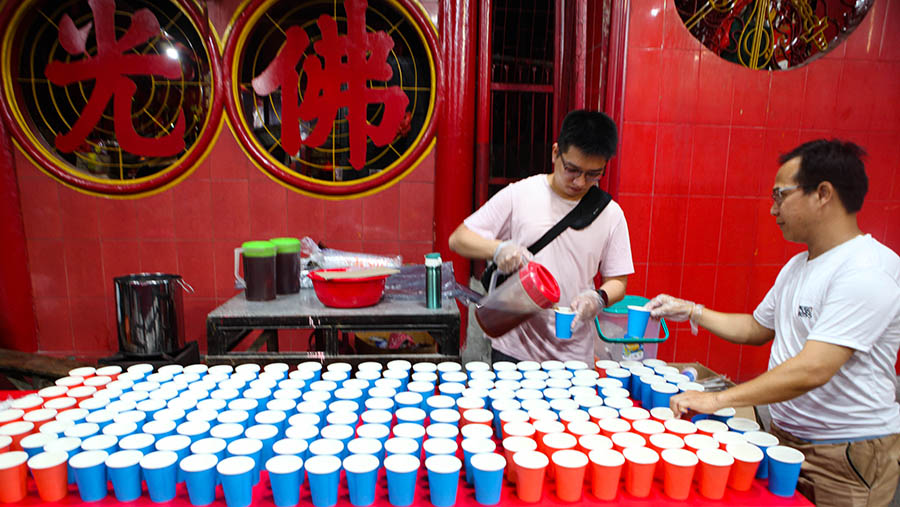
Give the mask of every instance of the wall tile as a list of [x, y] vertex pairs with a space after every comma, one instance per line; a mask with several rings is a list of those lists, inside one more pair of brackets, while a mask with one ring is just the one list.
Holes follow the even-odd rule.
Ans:
[[100, 241], [96, 239], [91, 240], [85, 239], [81, 240], [71, 239], [66, 241], [64, 250], [66, 271], [66, 276], [70, 297], [104, 297], [103, 269], [102, 269]]
[[674, 2], [665, 1], [663, 45], [665, 49], [688, 49], [695, 50], [701, 48], [701, 43], [691, 35], [678, 13]]
[[726, 127], [696, 125], [694, 129], [692, 154], [690, 194], [695, 195], [714, 195], [719, 196], [723, 194], [727, 169], [730, 137], [730, 129]]
[[29, 260], [29, 267], [31, 274], [31, 282], [35, 301], [47, 297], [60, 297], [65, 298], [69, 296], [68, 291], [67, 276], [65, 260], [65, 243], [60, 240], [54, 240], [28, 239], [27, 244], [27, 249]]
[[698, 83], [699, 89], [699, 94], [695, 116], [696, 122], [700, 124], [716, 124], [727, 125], [731, 123], [731, 116], [734, 88], [734, 79], [733, 64], [704, 48], [700, 52], [699, 79]]
[[214, 223], [214, 232], [216, 240], [227, 239], [245, 241], [250, 240], [249, 191], [247, 183], [238, 181], [215, 181], [211, 183], [212, 199], [212, 213], [215, 218]]
[[732, 119], [733, 125], [748, 126], [761, 126], [765, 124], [770, 84], [770, 73], [739, 67], [734, 77], [734, 90]]
[[673, 294], [679, 294], [682, 282], [682, 271], [681, 264], [660, 264], [652, 263], [648, 265], [647, 274], [647, 287], [643, 295], [646, 297], [651, 298], [660, 293]]
[[287, 188], [268, 180], [261, 183], [254, 181], [248, 182], [249, 192], [249, 204], [250, 230], [252, 238], [261, 238], [266, 239], [284, 236], [286, 231], [287, 209]]
[[845, 57], [859, 59], [877, 59], [881, 48], [881, 43], [883, 30], [886, 19], [885, 13], [888, 2], [873, 2], [865, 18], [862, 22], [846, 40], [842, 45], [846, 47]]
[[207, 180], [191, 177], [177, 185], [172, 191], [174, 195], [173, 200], [173, 211], [175, 226], [175, 237], [179, 239], [195, 240], [199, 239], [212, 240], [214, 233], [214, 219], [212, 205], [211, 183]]
[[[234, 296], [239, 291], [235, 289], [234, 268], [234, 249], [240, 247], [240, 242], [217, 241], [212, 244], [211, 254], [214, 262], [215, 290], [215, 295], [217, 299], [217, 305]], [[238, 264], [239, 273], [243, 273], [242, 266]]]
[[257, 171], [242, 150], [232, 134], [230, 129], [225, 127], [219, 136], [216, 143], [215, 148], [210, 154], [208, 158], [210, 169], [210, 178], [214, 180], [246, 180], [248, 176], [249, 171]]
[[871, 132], [867, 144], [863, 146], [869, 156], [864, 160], [865, 168], [869, 182], [866, 200], [887, 199], [900, 199], [900, 179], [897, 175], [900, 170], [900, 143], [898, 143], [899, 132]]
[[401, 182], [397, 184], [400, 200], [403, 205], [399, 210], [399, 240], [404, 241], [434, 241], [433, 234], [434, 185]]
[[647, 294], [647, 264], [643, 263], [635, 263], [634, 266], [635, 272], [628, 277], [627, 288], [626, 293], [632, 295], [638, 295]]
[[[392, 256], [400, 255], [400, 241], [390, 241], [364, 240], [362, 244], [362, 250], [363, 252], [376, 255]], [[403, 258], [403, 263], [416, 263], [420, 264], [424, 262], [424, 258], [420, 259], [407, 259]]]
[[722, 197], [708, 197], [694, 196], [689, 199], [686, 217], [686, 234], [684, 258], [685, 262], [700, 263], [715, 263], [719, 257], [719, 243], [722, 228], [723, 201]]
[[620, 159], [619, 184], [619, 191], [623, 193], [649, 193], [653, 185], [653, 177], [657, 131], [657, 126], [652, 124], [634, 123], [626, 122], [622, 130], [621, 143], [622, 158]]
[[63, 228], [63, 234], [65, 238], [94, 239], [98, 238], [97, 198], [64, 187], [59, 190], [59, 202]]
[[174, 192], [162, 192], [151, 196], [143, 198], [139, 201], [138, 206], [140, 233], [140, 237], [144, 239], [173, 239], [175, 235]]
[[866, 92], [870, 84], [867, 69], [871, 67], [871, 62], [865, 61], [844, 60], [837, 93], [835, 111], [838, 128], [852, 130], [868, 129], [872, 111], [877, 104], [881, 104], [881, 98]]
[[406, 176], [403, 181], [412, 182], [420, 182], [433, 183], [435, 180], [435, 150], [433, 150], [423, 158], [421, 163]]
[[693, 140], [691, 127], [684, 125], [660, 125], [657, 138], [655, 171], [654, 171], [653, 190], [655, 194], [672, 194], [683, 195], [688, 193], [691, 179], [691, 152]]
[[821, 59], [808, 67], [807, 85], [803, 99], [803, 107], [801, 119], [801, 126], [805, 128], [823, 128], [828, 129], [837, 126], [837, 121], [835, 117], [835, 98], [838, 91], [841, 70], [843, 65], [841, 61]]
[[144, 272], [155, 272], [179, 274], [178, 271], [177, 250], [175, 241], [157, 240], [144, 240], [139, 244], [142, 251], [141, 267]]
[[760, 193], [760, 172], [768, 172], [762, 168], [771, 167], [765, 163], [765, 154], [761, 152], [765, 141], [765, 131], [757, 128], [750, 128], [734, 127], [732, 131], [729, 145], [728, 166], [725, 187], [725, 194], [729, 196], [739, 196], [758, 197]]
[[116, 199], [102, 199], [97, 199], [97, 209], [99, 232], [99, 236], [104, 239], [115, 240], [121, 240], [138, 239], [142, 233], [141, 223], [142, 219], [141, 212], [141, 201], [137, 199], [120, 200]]
[[689, 328], [683, 328], [679, 330], [674, 356], [674, 361], [679, 362], [692, 362], [697, 361], [705, 365], [709, 365], [709, 359], [710, 343], [712, 339], [710, 333], [704, 329], [700, 329], [697, 336], [692, 335]]
[[395, 185], [376, 194], [362, 198], [363, 237], [364, 241], [383, 240], [396, 240], [399, 236], [399, 219], [401, 203], [400, 198], [400, 189]]
[[[662, 68], [660, 92], [659, 122], [693, 122], [698, 99], [699, 59], [699, 51], [694, 50], [686, 51], [671, 50], [662, 52]], [[677, 76], [677, 79], [665, 78], [668, 76]]]
[[652, 49], [634, 49], [629, 51], [627, 55], [625, 104], [624, 109], [628, 119], [632, 121], [657, 121], [659, 107], [661, 100], [660, 90], [661, 72], [661, 51]]
[[722, 219], [723, 226], [720, 250], [718, 262], [725, 264], [739, 264], [744, 265], [752, 262], [756, 246], [754, 242], [757, 228], [757, 201], [753, 199], [725, 198]]
[[331, 243], [335, 241], [358, 241], [362, 239], [362, 202], [360, 199], [336, 201], [325, 201], [325, 216], [326, 226], [324, 238], [327, 242]]
[[687, 209], [687, 201], [681, 197], [665, 196], [654, 196], [652, 203], [649, 259], [650, 263], [677, 263], [682, 262], [685, 236], [685, 224], [684, 219]]
[[889, 0], [884, 3], [886, 7], [886, 12], [884, 18], [883, 32], [880, 56], [882, 60], [889, 60], [896, 61], [900, 60], [900, 34], [896, 28], [896, 21], [900, 15], [900, 4], [895, 0]]
[[99, 356], [108, 355], [110, 350], [115, 350], [117, 342], [108, 323], [106, 309], [107, 300], [103, 298], [71, 297], [69, 303], [76, 354], [99, 355]]
[[61, 186], [55, 181], [41, 174], [22, 174], [26, 172], [19, 165], [18, 174], [19, 192], [25, 236], [30, 239], [62, 239], [63, 231], [60, 201], [58, 193]]
[[325, 201], [295, 192], [289, 191], [287, 195], [287, 227], [288, 235], [300, 238], [308, 236], [319, 242], [323, 237], [326, 225], [325, 214]]
[[618, 204], [622, 207], [626, 220], [629, 225], [629, 232], [632, 255], [633, 262], [637, 262], [646, 263], [648, 258], [650, 227], [646, 227], [650, 222], [650, 195], [644, 194], [620, 194], [617, 200]]
[[772, 73], [766, 121], [767, 126], [785, 129], [794, 128], [799, 128], [801, 117], [801, 108], [805, 91], [807, 75], [807, 66], [802, 68], [776, 72]]
[[[112, 294], [112, 289], [114, 284], [113, 279], [116, 277], [141, 272], [141, 243], [138, 241], [125, 241], [105, 240], [101, 242], [100, 253], [103, 269], [103, 284], [106, 288], [107, 294]], [[152, 255], [148, 251], [145, 255]]]
[[176, 247], [178, 266], [178, 272], [186, 282], [190, 284], [194, 290], [193, 298], [215, 298], [215, 270], [212, 253], [210, 251], [210, 244], [205, 241], [177, 241]]
[[[900, 107], [884, 107], [888, 105], [900, 103], [900, 85], [898, 85], [896, 76], [900, 75], [900, 61], [874, 63], [876, 70], [868, 74], [871, 81], [871, 95], [878, 98], [877, 106], [872, 110], [871, 126], [874, 131], [895, 131], [900, 130]], [[896, 7], [891, 7], [900, 10], [900, 6]], [[889, 30], [896, 33], [898, 30]]]
[[404, 263], [423, 263], [425, 254], [432, 252], [434, 249], [431, 241], [422, 241], [418, 242], [414, 241], [401, 241], [397, 243], [398, 252], [402, 257]]
[[785, 252], [785, 242], [780, 228], [776, 225], [774, 217], [770, 213], [772, 202], [770, 198], [763, 198], [756, 201], [756, 228], [754, 258], [754, 262], [762, 264], [780, 264], [784, 258]]
[[641, 48], [658, 48], [662, 47], [664, 8], [665, 4], [664, 0], [635, 0], [630, 6], [629, 24], [628, 31], [629, 38], [628, 42], [630, 47]]
[[38, 324], [38, 351], [43, 352], [53, 351], [54, 352], [69, 353], [75, 349], [74, 344], [67, 298], [61, 297], [43, 297], [35, 299], [35, 314]]

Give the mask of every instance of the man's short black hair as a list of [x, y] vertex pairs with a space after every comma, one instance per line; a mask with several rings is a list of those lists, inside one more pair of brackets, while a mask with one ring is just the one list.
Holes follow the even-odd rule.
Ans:
[[779, 162], [783, 164], [792, 159], [800, 156], [800, 167], [795, 178], [805, 193], [813, 192], [822, 181], [829, 181], [835, 189], [842, 204], [848, 213], [857, 213], [861, 208], [869, 185], [862, 159], [866, 154], [862, 148], [854, 143], [835, 139], [830, 140], [820, 139], [802, 144], [779, 158]]
[[616, 126], [612, 119], [602, 112], [583, 110], [574, 110], [565, 115], [557, 142], [560, 152], [566, 153], [571, 146], [575, 146], [585, 154], [592, 156], [601, 156], [608, 160], [615, 155], [617, 144], [617, 131]]

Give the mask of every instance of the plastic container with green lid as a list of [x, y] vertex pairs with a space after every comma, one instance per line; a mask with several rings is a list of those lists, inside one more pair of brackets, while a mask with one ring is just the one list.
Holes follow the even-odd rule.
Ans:
[[[649, 319], [644, 337], [637, 339], [626, 337], [628, 310], [629, 305], [643, 306], [650, 300], [642, 296], [626, 295], [622, 300], [604, 309], [595, 320], [595, 324], [599, 336], [602, 340], [607, 342], [628, 344], [633, 343], [658, 343], [664, 341], [668, 338], [668, 330], [664, 320]], [[660, 326], [664, 332], [664, 336], [660, 337]]]
[[[277, 249], [276, 245], [268, 241], [248, 241], [243, 243], [241, 247], [234, 250], [234, 275], [238, 285], [246, 287], [245, 296], [249, 301], [266, 301], [276, 299], [275, 282], [276, 256]], [[243, 253], [243, 261], [244, 279], [238, 274], [239, 258]]]
[[299, 239], [290, 237], [283, 237], [281, 238], [273, 238], [269, 241], [275, 245], [277, 250], [276, 261], [276, 294], [294, 294], [299, 292], [300, 288], [301, 260], [301, 243]]

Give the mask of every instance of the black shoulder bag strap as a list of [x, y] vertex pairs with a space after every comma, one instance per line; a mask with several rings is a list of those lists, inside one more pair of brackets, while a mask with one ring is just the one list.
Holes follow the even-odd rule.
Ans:
[[[570, 226], [577, 230], [584, 229], [594, 221], [602, 212], [612, 199], [608, 193], [593, 185], [576, 206], [532, 245], [527, 248], [532, 254], [536, 254]], [[482, 285], [487, 291], [492, 276], [497, 267], [495, 263], [490, 263], [481, 276]], [[498, 274], [496, 286], [501, 285], [508, 275]]]

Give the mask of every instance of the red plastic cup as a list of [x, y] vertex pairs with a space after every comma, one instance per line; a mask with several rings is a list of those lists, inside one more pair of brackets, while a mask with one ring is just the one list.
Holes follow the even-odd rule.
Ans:
[[28, 459], [27, 465], [35, 479], [40, 498], [46, 502], [57, 502], [66, 496], [68, 487], [67, 478], [67, 463], [68, 457], [67, 453], [60, 451], [54, 452], [42, 452]]
[[535, 431], [534, 437], [538, 445], [538, 450], [547, 455], [547, 450], [543, 442], [543, 438], [548, 434], [562, 433], [565, 428], [563, 424], [557, 421], [549, 420], [541, 420], [533, 422], [533, 426]]
[[711, 437], [705, 435], [695, 434], [688, 434], [684, 438], [685, 447], [694, 452], [705, 449], [709, 450], [714, 449], [718, 449], [719, 445], [717, 441]]
[[726, 452], [734, 458], [734, 462], [732, 466], [728, 480], [728, 487], [737, 491], [745, 491], [749, 490], [755, 477], [759, 464], [763, 458], [763, 451], [758, 447], [748, 443], [732, 443], [727, 445]]
[[649, 496], [659, 455], [651, 449], [646, 447], [630, 447], [624, 449], [623, 454], [625, 461], [625, 481], [626, 491], [633, 496], [641, 498]]
[[95, 375], [96, 373], [96, 368], [88, 366], [75, 368], [69, 371], [67, 375], [74, 377], [81, 377], [85, 379]]
[[111, 377], [105, 376], [95, 375], [84, 380], [84, 385], [94, 387], [98, 390], [104, 389], [108, 383], [112, 381]]
[[467, 409], [462, 414], [460, 425], [473, 424], [483, 424], [492, 427], [493, 419], [493, 414], [488, 410], [481, 408]]
[[600, 428], [596, 423], [588, 421], [573, 421], [568, 424], [566, 431], [577, 438], [587, 435], [598, 435], [600, 432]]
[[713, 433], [712, 437], [718, 444], [720, 449], [726, 450], [727, 445], [734, 443], [744, 443], [747, 441], [744, 434], [728, 430]]
[[[661, 455], [663, 451], [670, 449], [680, 449], [684, 448], [684, 442], [682, 438], [676, 435], [669, 433], [663, 433], [659, 434], [651, 435], [648, 440], [648, 447], [649, 447]], [[664, 480], [663, 467], [657, 466], [655, 474], [655, 479]]]
[[599, 421], [606, 419], [615, 419], [619, 417], [617, 410], [613, 408], [605, 406], [597, 406], [588, 409], [588, 413], [591, 421], [599, 425]]
[[42, 426], [48, 422], [54, 420], [58, 412], [53, 409], [42, 408], [28, 412], [23, 416], [23, 420], [25, 421], [34, 423], [35, 427], [35, 431], [39, 431]]
[[703, 434], [708, 436], [712, 436], [716, 433], [722, 431], [728, 431], [727, 425], [723, 422], [712, 419], [704, 419], [696, 422], [695, 424], [698, 433]]
[[55, 382], [55, 385], [65, 387], [68, 389], [83, 385], [84, 378], [77, 376], [68, 376], [57, 379]]
[[[548, 409], [531, 409], [527, 411], [528, 415], [529, 421], [532, 424], [540, 420], [546, 420], [559, 421], [559, 415], [552, 410]], [[538, 401], [544, 401], [543, 399]]]
[[631, 430], [631, 424], [623, 419], [615, 418], [617, 419], [602, 419], [599, 423], [601, 434], [610, 438], [614, 433], [627, 432]]
[[696, 433], [696, 427], [692, 422], [681, 419], [673, 419], [663, 422], [667, 432], [677, 435], [683, 438], [687, 435]]
[[612, 449], [613, 445], [611, 439], [602, 435], [596, 434], [594, 435], [583, 435], [578, 438], [578, 444], [575, 448], [588, 455], [591, 451], [599, 449]]
[[513, 457], [517, 452], [536, 451], [537, 447], [537, 443], [532, 438], [521, 436], [509, 436], [501, 442], [508, 465], [506, 468], [506, 475], [508, 480], [514, 484], [516, 481], [515, 466]]
[[718, 500], [723, 497], [731, 469], [734, 462], [734, 458], [726, 452], [717, 448], [712, 449], [699, 449], [696, 453], [699, 460], [698, 487], [701, 495], [712, 500]]
[[517, 476], [516, 489], [517, 496], [523, 501], [531, 503], [540, 502], [542, 495], [542, 490], [547, 467], [548, 468], [549, 460], [543, 453], [532, 451], [523, 451], [513, 454], [513, 460]]
[[[538, 448], [540, 450], [542, 444], [543, 446], [544, 452], [551, 460], [554, 453], [561, 450], [574, 449], [577, 444], [577, 439], [573, 436], [567, 433], [550, 433], [543, 436]], [[548, 470], [549, 477], [555, 477], [555, 467], [551, 466]]]
[[76, 402], [80, 402], [86, 399], [91, 397], [97, 390], [97, 388], [92, 386], [86, 386], [82, 385], [77, 387], [70, 388], [68, 392], [67, 391], [67, 396], [76, 400]]
[[530, 423], [522, 421], [524, 422], [511, 422], [506, 424], [504, 428], [507, 437], [524, 437], [533, 438], [535, 434], [534, 426]]
[[692, 485], [692, 481], [698, 461], [697, 455], [685, 449], [666, 449], [661, 452], [661, 457], [663, 464], [663, 482], [665, 494], [671, 498], [677, 500], [685, 500], [689, 496]]
[[618, 432], [620, 433], [615, 433], [610, 437], [614, 449], [622, 453], [625, 448], [636, 447], [643, 447], [647, 444], [646, 439], [637, 433], [629, 432]]
[[61, 397], [48, 400], [44, 403], [44, 408], [57, 410], [58, 414], [67, 410], [71, 409], [76, 408], [78, 402], [76, 399], [66, 396]]
[[11, 437], [10, 449], [14, 451], [21, 451], [22, 449], [20, 442], [23, 438], [33, 432], [35, 427], [34, 423], [25, 421], [15, 421], [17, 422], [8, 423], [0, 427], [0, 435], [5, 435]]
[[0, 426], [10, 423], [23, 420], [24, 415], [25, 411], [21, 409], [13, 409], [9, 408], [11, 409], [0, 410]]
[[657, 407], [650, 410], [651, 419], [655, 420], [661, 423], [665, 423], [665, 421], [675, 418], [674, 414], [670, 408], [666, 407]]
[[595, 369], [601, 378], [606, 377], [606, 370], [613, 368], [618, 368], [619, 366], [617, 362], [610, 360], [598, 360], [594, 362]]
[[19, 450], [0, 454], [0, 485], [0, 503], [16, 503], [21, 501], [26, 495], [26, 482], [27, 470], [26, 463], [29, 456], [23, 451]]
[[625, 459], [621, 453], [612, 449], [595, 449], [589, 453], [591, 484], [591, 490], [594, 496], [601, 500], [614, 500], [617, 496], [620, 480]]
[[632, 407], [626, 407], [619, 410], [620, 416], [623, 419], [633, 424], [635, 421], [649, 419], [650, 415], [649, 411], [643, 408], [631, 406]]
[[501, 432], [502, 438], [506, 438], [505, 428], [506, 424], [513, 422], [528, 422], [528, 415], [525, 411], [517, 409], [507, 410], [500, 412], [499, 416], [501, 427]]
[[563, 501], [570, 502], [575, 502], [581, 499], [586, 468], [589, 461], [586, 455], [576, 450], [570, 449], [555, 452], [551, 458], [555, 472], [556, 493], [558, 498]]
[[665, 429], [663, 424], [657, 421], [650, 419], [643, 419], [641, 420], [637, 420], [632, 423], [632, 431], [647, 439], [652, 435], [657, 434], [661, 434], [665, 432]]
[[57, 385], [53, 385], [44, 388], [38, 391], [37, 394], [46, 401], [64, 396], [69, 388]]
[[0, 435], [0, 454], [11, 451], [10, 447], [12, 442], [12, 437], [5, 435]]
[[109, 365], [97, 369], [95, 373], [99, 376], [108, 376], [113, 380], [117, 380], [122, 371], [122, 367], [117, 365]]
[[41, 408], [45, 400], [36, 394], [30, 394], [28, 395], [14, 399], [10, 403], [10, 409], [21, 409], [26, 413]]

